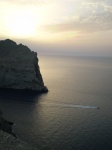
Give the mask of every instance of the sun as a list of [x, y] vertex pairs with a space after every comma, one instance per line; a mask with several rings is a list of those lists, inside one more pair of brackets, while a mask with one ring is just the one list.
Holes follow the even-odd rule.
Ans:
[[38, 17], [36, 20], [33, 15], [27, 13], [27, 14], [16, 13], [16, 14], [11, 15], [9, 19], [7, 21], [7, 25], [8, 31], [11, 36], [20, 37], [27, 37], [35, 35], [36, 30], [38, 22], [37, 23]]

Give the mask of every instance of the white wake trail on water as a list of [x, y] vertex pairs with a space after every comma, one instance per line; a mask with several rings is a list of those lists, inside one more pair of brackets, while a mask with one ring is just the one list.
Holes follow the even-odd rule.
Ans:
[[55, 106], [69, 108], [77, 108], [90, 109], [99, 109], [99, 107], [93, 106], [80, 105], [70, 104], [66, 104], [52, 103], [46, 103], [42, 102], [41, 104], [48, 106]]

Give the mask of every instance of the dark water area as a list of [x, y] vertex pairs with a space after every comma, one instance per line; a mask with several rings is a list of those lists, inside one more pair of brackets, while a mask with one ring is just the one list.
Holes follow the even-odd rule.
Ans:
[[3, 88], [5, 89], [1, 88], [0, 89], [0, 99], [2, 100], [3, 99], [7, 101], [7, 100], [22, 101], [27, 101], [31, 102], [36, 100], [37, 98], [38, 97], [42, 94], [38, 93], [37, 92], [37, 91], [30, 90], [26, 90], [12, 89], [7, 89]]
[[112, 150], [112, 116], [111, 118], [112, 110], [112, 58], [108, 58], [104, 57], [100, 58], [96, 57], [78, 57], [56, 56], [39, 56], [39, 61], [40, 69], [45, 83], [50, 91], [46, 94], [38, 95], [27, 94], [25, 95], [19, 94], [20, 95], [15, 94], [10, 96], [4, 93], [0, 94], [0, 107], [3, 112], [5, 118], [15, 123], [13, 128], [17, 136], [24, 141], [36, 147], [41, 150]]

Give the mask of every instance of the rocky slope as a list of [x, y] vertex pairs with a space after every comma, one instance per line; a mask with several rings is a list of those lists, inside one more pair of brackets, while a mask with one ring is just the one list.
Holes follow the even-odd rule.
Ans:
[[48, 92], [47, 86], [46, 88], [44, 85], [44, 84], [40, 71], [38, 63], [37, 53], [30, 50], [28, 47], [21, 44], [17, 45], [14, 41], [8, 39], [3, 41], [0, 41], [0, 88], [14, 89], [33, 90], [40, 92]]
[[6, 120], [2, 117], [2, 113], [0, 109], [0, 150], [37, 150], [37, 149], [32, 147], [26, 143], [18, 139], [14, 133], [13, 132], [11, 127], [13, 124], [13, 123]]
[[0, 150], [36, 150], [38, 149], [31, 147], [33, 146], [30, 146], [26, 143], [22, 141], [17, 138], [16, 138], [11, 135], [7, 133], [2, 131], [1, 129], [0, 132]]
[[2, 113], [0, 109], [0, 130], [1, 130], [10, 134], [14, 136], [15, 138], [16, 136], [13, 132], [11, 127], [13, 124], [13, 123], [6, 120], [2, 117]]

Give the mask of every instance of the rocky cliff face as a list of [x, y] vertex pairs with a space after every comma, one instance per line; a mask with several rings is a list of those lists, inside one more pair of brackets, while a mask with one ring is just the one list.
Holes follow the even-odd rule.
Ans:
[[48, 90], [44, 85], [44, 84], [40, 71], [38, 63], [37, 53], [30, 50], [28, 47], [21, 44], [17, 45], [15, 42], [8, 39], [7, 40], [1, 41], [0, 42], [0, 88], [17, 89], [31, 90], [35, 90], [41, 92], [47, 92]]

